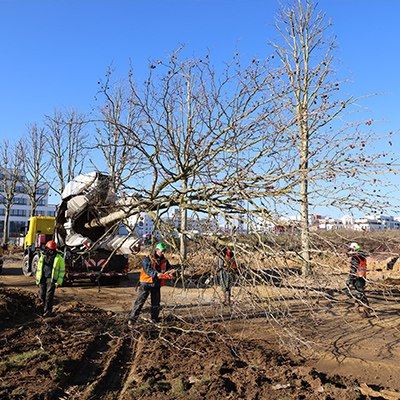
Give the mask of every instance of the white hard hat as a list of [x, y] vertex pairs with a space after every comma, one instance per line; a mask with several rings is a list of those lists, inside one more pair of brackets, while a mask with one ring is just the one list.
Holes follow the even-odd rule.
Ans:
[[354, 242], [350, 244], [349, 247], [351, 249], [360, 249], [360, 245], [359, 247], [358, 243]]

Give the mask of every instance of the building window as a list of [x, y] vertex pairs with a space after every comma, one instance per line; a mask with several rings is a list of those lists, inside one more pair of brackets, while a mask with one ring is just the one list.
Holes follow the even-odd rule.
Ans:
[[38, 207], [39, 206], [45, 206], [46, 204], [46, 203], [44, 199], [37, 202]]
[[55, 217], [55, 211], [47, 211], [47, 216], [54, 217]]
[[16, 209], [11, 209], [10, 212], [10, 216], [24, 216], [25, 218], [26, 214], [26, 210]]
[[16, 203], [20, 205], [27, 205], [27, 198], [21, 198], [17, 199]]
[[18, 193], [26, 193], [24, 187], [20, 186], [16, 186], [15, 188], [15, 192]]
[[35, 216], [43, 216], [45, 215], [45, 211], [36, 209], [35, 212]]

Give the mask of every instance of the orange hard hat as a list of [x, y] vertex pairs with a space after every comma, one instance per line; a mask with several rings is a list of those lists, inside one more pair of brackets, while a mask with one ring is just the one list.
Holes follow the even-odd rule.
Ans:
[[48, 241], [45, 246], [47, 248], [51, 248], [49, 249], [55, 250], [57, 249], [57, 245], [56, 245], [55, 241], [51, 241], [53, 240], [49, 241]]

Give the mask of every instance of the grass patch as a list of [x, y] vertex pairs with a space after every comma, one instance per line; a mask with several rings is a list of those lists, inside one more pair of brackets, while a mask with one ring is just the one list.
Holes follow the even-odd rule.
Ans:
[[11, 393], [12, 397], [13, 396], [19, 397], [25, 394], [25, 389], [22, 387], [18, 387], [14, 389]]
[[186, 392], [184, 383], [183, 382], [180, 378], [178, 378], [174, 380], [172, 385], [172, 389], [171, 391], [174, 396], [182, 397], [185, 396]]
[[151, 394], [151, 390], [149, 384], [147, 383], [144, 384], [135, 388], [129, 389], [125, 392], [129, 395], [132, 396], [138, 396], [149, 395]]
[[38, 355], [42, 355], [44, 359], [47, 359], [48, 355], [44, 350], [40, 349], [39, 350], [29, 351], [15, 355], [10, 357], [6, 360], [1, 361], [2, 364], [9, 370], [18, 370], [24, 361]]
[[65, 372], [64, 368], [64, 364], [62, 360], [55, 356], [52, 361], [53, 362], [53, 366], [54, 372], [53, 381], [60, 382], [64, 382], [68, 379], [68, 375]]

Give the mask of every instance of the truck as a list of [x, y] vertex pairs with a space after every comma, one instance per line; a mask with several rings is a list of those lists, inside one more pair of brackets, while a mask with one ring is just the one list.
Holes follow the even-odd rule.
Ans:
[[23, 274], [27, 276], [35, 276], [38, 262], [47, 242], [52, 239], [57, 243], [57, 247], [63, 254], [66, 270], [64, 281], [67, 284], [79, 279], [87, 279], [98, 283], [101, 279], [108, 278], [119, 281], [128, 278], [128, 255], [140, 251], [141, 243], [140, 239], [130, 235], [119, 235], [122, 221], [127, 217], [135, 214], [137, 205], [137, 198], [132, 196], [118, 196], [113, 190], [113, 182], [111, 176], [98, 172], [93, 172], [88, 174], [80, 175], [67, 184], [61, 195], [61, 201], [57, 208], [55, 217], [35, 216], [28, 219], [28, 225], [24, 242], [24, 254], [22, 268]]

